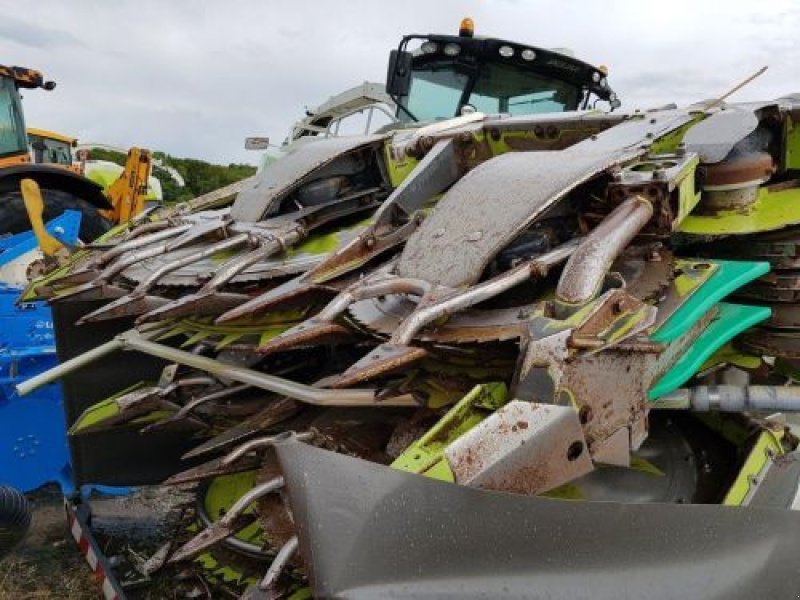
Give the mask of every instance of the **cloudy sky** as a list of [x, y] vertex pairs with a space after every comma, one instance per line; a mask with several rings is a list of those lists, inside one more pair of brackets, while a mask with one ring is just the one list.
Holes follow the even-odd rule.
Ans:
[[118, 0], [112, 1], [0, 0], [0, 63], [36, 67], [59, 85], [52, 93], [36, 90], [24, 94], [28, 124], [75, 135], [84, 140], [127, 146], [137, 144], [175, 154], [219, 162], [252, 161], [256, 158], [241, 148], [245, 135], [266, 135], [279, 142], [306, 105], [317, 105], [333, 94], [366, 80], [383, 81], [388, 52], [404, 33], [455, 33], [462, 16], [473, 16], [478, 35], [501, 37], [544, 47], [568, 47], [587, 62], [610, 65], [610, 81], [627, 108], [675, 102], [683, 104], [718, 95], [765, 64], [769, 71], [737, 95], [736, 99], [765, 99], [800, 91], [800, 4], [793, 0], [750, 2], [738, 0], [672, 0], [660, 3], [637, 0], [400, 0], [279, 1], [275, 0]]

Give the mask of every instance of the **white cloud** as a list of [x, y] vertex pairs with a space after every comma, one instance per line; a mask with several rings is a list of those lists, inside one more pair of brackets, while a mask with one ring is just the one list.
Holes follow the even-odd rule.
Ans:
[[246, 135], [266, 135], [280, 141], [306, 105], [317, 105], [329, 96], [364, 80], [382, 81], [388, 52], [405, 32], [455, 32], [462, 16], [473, 16], [478, 34], [498, 36], [546, 47], [571, 47], [582, 59], [611, 66], [610, 80], [626, 106], [683, 103], [718, 95], [766, 63], [771, 70], [739, 94], [735, 99], [769, 99], [798, 89], [797, 36], [800, 14], [791, 0], [770, 1], [768, 13], [760, 3], [715, 0], [656, 3], [627, 0], [605, 1], [468, 1], [442, 0], [291, 2], [255, 0], [68, 2], [49, 0], [22, 3], [12, 0], [0, 0], [0, 53], [3, 63], [37, 67], [60, 84], [54, 92], [32, 91], [25, 94], [28, 123], [126, 147], [135, 143], [175, 154], [225, 162], [255, 159], [241, 148]]

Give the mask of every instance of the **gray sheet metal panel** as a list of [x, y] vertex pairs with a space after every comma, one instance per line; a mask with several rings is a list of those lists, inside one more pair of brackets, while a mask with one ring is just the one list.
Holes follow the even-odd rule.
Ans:
[[273, 204], [295, 189], [314, 171], [330, 163], [339, 156], [373, 145], [377, 147], [386, 136], [348, 136], [334, 138], [320, 139], [296, 144], [280, 159], [263, 168], [239, 194], [231, 208], [230, 215], [236, 221], [258, 221], [268, 214]]
[[291, 441], [277, 446], [303, 554], [310, 566], [314, 597], [356, 600], [385, 598], [444, 599], [474, 599], [507, 598], [561, 600], [678, 599], [751, 600], [756, 598], [795, 599], [800, 591], [800, 569], [796, 566], [800, 549], [800, 514], [784, 510], [695, 505], [593, 503], [552, 500], [483, 491], [439, 482]]
[[754, 112], [755, 106], [743, 108], [732, 106], [724, 110], [714, 113], [690, 129], [684, 137], [683, 141], [688, 151], [698, 153], [702, 163], [716, 163], [721, 161], [728, 155], [735, 145], [756, 129], [759, 122]]
[[478, 166], [455, 184], [441, 199], [431, 215], [407, 242], [396, 270], [400, 276], [419, 278], [453, 287], [468, 285], [477, 281], [491, 259], [521, 232], [571, 190], [615, 165], [635, 158], [645, 153], [649, 140], [679, 127], [690, 120], [689, 114], [678, 111], [672, 111], [659, 116], [629, 120], [598, 135], [561, 151], [513, 152], [496, 157]]

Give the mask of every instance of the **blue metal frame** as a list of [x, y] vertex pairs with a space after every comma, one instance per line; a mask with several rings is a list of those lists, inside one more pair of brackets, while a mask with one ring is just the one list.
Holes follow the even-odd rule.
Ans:
[[[57, 364], [55, 341], [51, 311], [46, 302], [16, 303], [21, 291], [19, 287], [0, 283], [0, 483], [10, 485], [27, 492], [49, 482], [58, 482], [66, 495], [75, 492], [72, 480], [60, 384], [51, 384], [22, 399], [15, 392], [15, 384]], [[0, 267], [7, 265], [36, 249], [38, 245], [33, 233], [29, 231], [0, 238]], [[77, 245], [81, 214], [76, 211], [66, 211], [46, 225], [47, 230], [64, 244], [72, 246]]]

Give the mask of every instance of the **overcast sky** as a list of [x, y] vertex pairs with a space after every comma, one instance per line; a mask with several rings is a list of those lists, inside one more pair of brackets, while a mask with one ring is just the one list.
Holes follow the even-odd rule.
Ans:
[[30, 91], [24, 95], [28, 124], [78, 136], [82, 140], [124, 146], [137, 145], [217, 162], [254, 161], [255, 157], [241, 149], [245, 135], [266, 135], [279, 142], [307, 105], [315, 106], [339, 91], [367, 80], [384, 81], [387, 54], [404, 33], [456, 33], [461, 17], [473, 16], [477, 35], [501, 37], [544, 47], [569, 47], [586, 62], [610, 65], [609, 80], [627, 108], [675, 102], [683, 104], [718, 95], [765, 64], [769, 71], [737, 95], [735, 99], [769, 99], [800, 90], [800, 3], [790, 0], [747, 2], [733, 0], [605, 1], [523, 0], [399, 0], [274, 1], [268, 0], [116, 0], [112, 1], [0, 0], [0, 63], [34, 67], [59, 84], [54, 92]]

